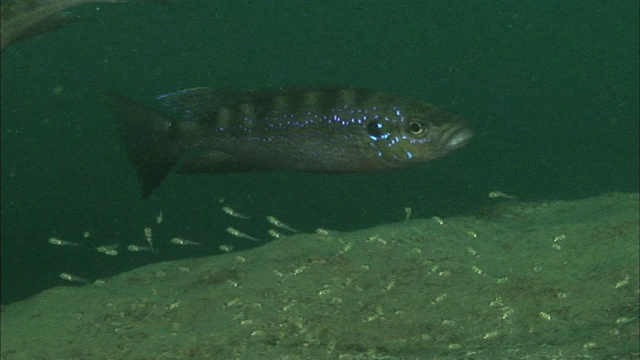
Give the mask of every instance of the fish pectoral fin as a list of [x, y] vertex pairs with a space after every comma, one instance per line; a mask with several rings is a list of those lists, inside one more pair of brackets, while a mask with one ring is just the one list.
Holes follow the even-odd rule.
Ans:
[[261, 171], [269, 170], [268, 168], [257, 166], [249, 162], [240, 159], [235, 156], [219, 151], [211, 150], [190, 157], [181, 163], [178, 167], [176, 172], [179, 174], [215, 173], [233, 173]]

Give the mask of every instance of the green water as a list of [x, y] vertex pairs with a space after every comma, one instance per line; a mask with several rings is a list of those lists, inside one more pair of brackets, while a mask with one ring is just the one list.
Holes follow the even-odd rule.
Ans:
[[[255, 218], [240, 229], [250, 234], [263, 234], [268, 228], [261, 217], [271, 214], [299, 229], [312, 230], [318, 227], [343, 230], [358, 229], [404, 219], [404, 207], [412, 207], [414, 218], [471, 214], [493, 203], [486, 193], [498, 189], [526, 201], [585, 198], [612, 191], [638, 192], [638, 1], [492, 1], [181, 1], [166, 4], [149, 3], [83, 6], [72, 10], [86, 19], [9, 48], [2, 54], [2, 219], [2, 303], [14, 302], [61, 283], [58, 273], [69, 272], [88, 278], [106, 277], [147, 263], [219, 253], [218, 245], [230, 239], [223, 229], [237, 223], [220, 210], [221, 202]], [[341, 176], [282, 172], [232, 175], [170, 176], [150, 200], [141, 203], [135, 175], [116, 136], [109, 112], [93, 90], [101, 88], [118, 91], [142, 100], [177, 89], [201, 86], [232, 88], [337, 84], [369, 87], [415, 97], [465, 115], [478, 135], [466, 148], [433, 163], [403, 171]], [[144, 244], [143, 227], [152, 227], [159, 254], [128, 253], [123, 247], [131, 243]], [[171, 247], [167, 241], [176, 234], [204, 244], [196, 248]], [[120, 254], [113, 258], [94, 251], [93, 246], [120, 244]], [[51, 236], [84, 244], [80, 247], [60, 248], [46, 243]], [[238, 241], [236, 249], [257, 244]], [[161, 209], [165, 218], [162, 224], [155, 223]]]

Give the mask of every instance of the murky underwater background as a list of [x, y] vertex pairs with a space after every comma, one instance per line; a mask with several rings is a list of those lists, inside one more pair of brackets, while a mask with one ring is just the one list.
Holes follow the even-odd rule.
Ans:
[[[237, 250], [257, 244], [232, 238], [223, 229], [232, 226], [267, 239], [265, 215], [274, 216], [306, 232], [319, 228], [351, 230], [404, 220], [404, 207], [412, 207], [413, 218], [443, 217], [475, 213], [495, 202], [486, 195], [495, 189], [517, 196], [520, 201], [585, 198], [613, 191], [638, 192], [638, 3], [634, 1], [599, 2], [515, 1], [209, 1], [183, 0], [167, 4], [147, 3], [81, 6], [72, 10], [86, 19], [11, 47], [2, 54], [2, 196], [2, 304], [12, 303], [64, 282], [57, 275], [66, 271], [90, 279], [107, 277], [151, 262], [219, 254], [218, 245], [233, 241]], [[229, 175], [170, 176], [150, 200], [142, 203], [134, 172], [115, 133], [111, 115], [94, 90], [111, 89], [144, 101], [164, 92], [198, 86], [232, 88], [289, 87], [336, 83], [374, 88], [412, 96], [462, 114], [472, 122], [477, 135], [467, 147], [433, 163], [408, 170], [372, 174], [330, 175], [283, 172]], [[130, 243], [144, 244], [143, 228], [152, 227], [159, 254], [126, 252]], [[226, 204], [254, 218], [242, 223], [219, 210]], [[199, 247], [177, 247], [168, 242], [176, 235], [202, 243]], [[46, 242], [52, 236], [86, 245], [79, 247], [55, 247]], [[94, 250], [99, 245], [120, 245], [119, 256], [107, 256]], [[155, 223], [160, 210], [165, 220]]]

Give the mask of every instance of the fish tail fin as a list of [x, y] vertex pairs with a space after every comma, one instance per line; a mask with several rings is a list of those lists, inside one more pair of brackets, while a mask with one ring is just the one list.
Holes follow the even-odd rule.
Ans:
[[116, 117], [117, 130], [126, 147], [129, 158], [134, 165], [141, 185], [143, 199], [148, 198], [155, 188], [156, 189], [172, 169], [176, 166], [185, 150], [185, 147], [181, 138], [181, 130], [179, 124], [172, 121], [158, 111], [136, 103], [124, 96], [117, 93], [106, 91], [100, 91], [106, 102], [112, 109]]

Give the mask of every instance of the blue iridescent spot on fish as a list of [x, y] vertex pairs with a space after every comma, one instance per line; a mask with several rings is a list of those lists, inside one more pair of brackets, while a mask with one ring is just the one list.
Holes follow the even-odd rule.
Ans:
[[466, 144], [473, 135], [464, 119], [430, 104], [382, 92], [348, 87], [326, 87], [299, 89], [277, 89], [234, 91], [221, 91], [203, 87], [177, 91], [157, 96], [158, 109], [141, 105], [115, 93], [106, 93], [105, 97], [116, 113], [118, 132], [123, 139], [142, 185], [143, 196], [148, 196], [174, 168], [180, 174], [264, 171], [283, 169], [333, 173], [380, 170], [405, 167], [434, 159]]

